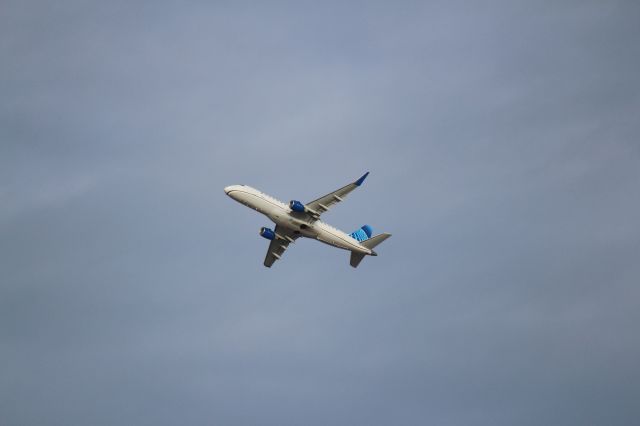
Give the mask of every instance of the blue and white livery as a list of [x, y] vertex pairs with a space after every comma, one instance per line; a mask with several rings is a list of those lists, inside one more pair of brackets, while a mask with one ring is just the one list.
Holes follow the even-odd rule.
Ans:
[[238, 202], [263, 214], [276, 224], [274, 230], [263, 226], [260, 231], [261, 236], [271, 241], [263, 264], [269, 267], [282, 256], [288, 245], [300, 237], [307, 237], [351, 252], [350, 263], [355, 269], [366, 255], [377, 256], [373, 248], [392, 235], [385, 232], [372, 237], [372, 228], [367, 224], [350, 234], [345, 233], [320, 220], [320, 216], [334, 205], [342, 201], [351, 192], [362, 184], [369, 173], [367, 172], [357, 180], [339, 189], [306, 204], [296, 200], [292, 200], [286, 204], [254, 188], [244, 185], [234, 185], [224, 188], [225, 193], [230, 197]]

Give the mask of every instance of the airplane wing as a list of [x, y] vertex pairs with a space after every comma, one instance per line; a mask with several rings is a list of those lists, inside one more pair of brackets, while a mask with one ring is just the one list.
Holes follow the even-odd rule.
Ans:
[[276, 260], [279, 260], [286, 250], [289, 244], [297, 239], [298, 235], [294, 234], [292, 229], [282, 228], [276, 225], [274, 231], [276, 236], [270, 243], [264, 262], [264, 266], [271, 267]]
[[326, 195], [308, 203], [305, 206], [319, 215], [329, 210], [331, 206], [340, 202], [351, 192], [362, 184], [370, 172], [367, 172], [357, 180], [345, 186]]

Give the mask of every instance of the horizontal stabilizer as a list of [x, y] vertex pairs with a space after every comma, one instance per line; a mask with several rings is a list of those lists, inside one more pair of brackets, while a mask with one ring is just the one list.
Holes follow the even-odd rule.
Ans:
[[368, 239], [364, 241], [360, 242], [361, 245], [370, 249], [372, 249], [383, 242], [384, 241], [392, 235], [388, 233], [382, 233]]
[[365, 254], [363, 253], [352, 251], [351, 254], [350, 261], [350, 265], [355, 268], [356, 268], [365, 256]]

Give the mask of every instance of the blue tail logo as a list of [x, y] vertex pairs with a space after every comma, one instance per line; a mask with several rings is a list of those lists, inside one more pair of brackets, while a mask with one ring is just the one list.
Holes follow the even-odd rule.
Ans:
[[372, 234], [373, 230], [372, 229], [369, 225], [364, 225], [359, 229], [350, 234], [350, 236], [359, 242], [364, 241], [370, 238]]

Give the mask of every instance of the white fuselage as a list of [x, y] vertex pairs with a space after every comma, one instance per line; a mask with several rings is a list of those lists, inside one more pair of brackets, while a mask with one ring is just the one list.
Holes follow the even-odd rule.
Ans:
[[234, 185], [224, 188], [225, 193], [234, 200], [265, 215], [277, 225], [290, 230], [296, 235], [313, 239], [343, 249], [372, 255], [372, 250], [363, 246], [356, 240], [347, 234], [319, 220], [315, 220], [307, 214], [293, 211], [288, 205], [254, 188], [244, 185]]

